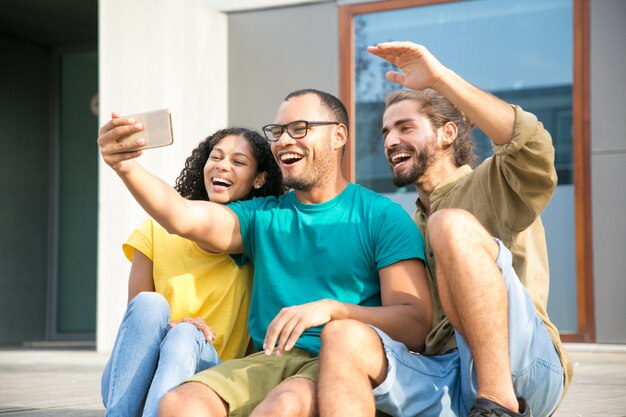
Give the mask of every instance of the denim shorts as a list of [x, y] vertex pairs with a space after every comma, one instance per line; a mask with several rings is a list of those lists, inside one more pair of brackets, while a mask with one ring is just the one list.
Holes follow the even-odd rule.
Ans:
[[[455, 334], [458, 348], [440, 356], [425, 356], [411, 352], [401, 343], [393, 340], [381, 330], [374, 328], [382, 340], [388, 362], [388, 373], [386, 379], [373, 391], [378, 409], [392, 416], [403, 417], [415, 416], [426, 417], [464, 417], [477, 399], [477, 378], [473, 358], [465, 340], [459, 333]], [[542, 321], [537, 315], [530, 296], [512, 268], [512, 254], [497, 238], [500, 250], [496, 262], [504, 278], [508, 296], [509, 336], [509, 351], [513, 382], [516, 395], [526, 398], [534, 417], [547, 417], [554, 411], [563, 393], [564, 374], [559, 355]]]

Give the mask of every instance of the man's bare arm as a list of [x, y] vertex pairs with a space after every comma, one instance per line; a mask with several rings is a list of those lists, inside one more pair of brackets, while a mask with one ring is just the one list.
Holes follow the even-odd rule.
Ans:
[[382, 307], [369, 307], [345, 303], [328, 299], [282, 309], [269, 325], [263, 347], [267, 354], [271, 354], [277, 342], [276, 350], [279, 356], [285, 350], [291, 349], [304, 330], [324, 324], [332, 320], [355, 319], [379, 328], [394, 339], [403, 343], [411, 350], [416, 351], [423, 349], [426, 337], [431, 329], [432, 321], [431, 300], [423, 262], [414, 259], [402, 261], [379, 270], [381, 285]]

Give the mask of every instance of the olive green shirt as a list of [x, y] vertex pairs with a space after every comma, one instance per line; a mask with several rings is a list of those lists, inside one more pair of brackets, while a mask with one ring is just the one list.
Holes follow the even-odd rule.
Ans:
[[[557, 180], [554, 164], [554, 150], [550, 135], [534, 115], [514, 106], [516, 115], [513, 140], [505, 145], [493, 145], [494, 155], [486, 160], [473, 170], [467, 165], [459, 168], [445, 178], [430, 195], [430, 213], [447, 208], [460, 208], [472, 213], [492, 236], [499, 238], [511, 250], [513, 257], [513, 266], [521, 282], [529, 291], [538, 315], [543, 321], [560, 355], [565, 372], [565, 388], [570, 383], [572, 372], [571, 363], [562, 345], [557, 329], [550, 321], [546, 311], [549, 286], [549, 274], [547, 250], [544, 228], [539, 216], [549, 202], [556, 188]], [[452, 325], [444, 315], [436, 288], [435, 262], [425, 226], [427, 217], [418, 198], [413, 218], [425, 238], [426, 246], [427, 270], [433, 302], [433, 329], [426, 339], [425, 355], [443, 354], [456, 346]]]

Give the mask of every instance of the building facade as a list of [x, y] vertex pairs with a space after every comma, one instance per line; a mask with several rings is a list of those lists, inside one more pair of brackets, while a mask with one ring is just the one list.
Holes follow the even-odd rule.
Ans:
[[[560, 186], [543, 217], [548, 239], [552, 277], [548, 311], [568, 342], [626, 343], [625, 269], [626, 215], [626, 141], [621, 137], [618, 124], [626, 109], [626, 82], [619, 69], [626, 67], [626, 2], [620, 0], [476, 1], [420, 0], [294, 2], [290, 1], [138, 1], [102, 0], [95, 11], [74, 11], [74, 33], [84, 26], [83, 34], [56, 39], [19, 20], [0, 15], [0, 47], [11, 64], [0, 67], [3, 132], [0, 140], [3, 201], [1, 206], [0, 265], [0, 344], [13, 345], [36, 341], [95, 340], [99, 351], [110, 350], [125, 307], [129, 265], [121, 252], [121, 243], [145, 215], [112, 171], [98, 159], [97, 130], [115, 110], [124, 114], [165, 107], [172, 111], [175, 145], [145, 153], [141, 164], [172, 184], [192, 147], [208, 134], [228, 124], [257, 128], [273, 120], [275, 111], [285, 95], [299, 88], [315, 88], [339, 95], [351, 111], [352, 135], [344, 169], [351, 179], [395, 199], [411, 212], [415, 190], [392, 188], [378, 136], [382, 97], [394, 87], [382, 79], [387, 66], [363, 52], [366, 45], [387, 40], [409, 40], [426, 45], [447, 65], [478, 86], [538, 114], [554, 138]], [[482, 158], [490, 153], [488, 141], [477, 131], [478, 147]]]

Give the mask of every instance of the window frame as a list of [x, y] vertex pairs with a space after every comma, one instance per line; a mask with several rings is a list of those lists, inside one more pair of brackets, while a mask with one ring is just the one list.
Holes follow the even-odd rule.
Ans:
[[[591, 220], [590, 135], [590, 97], [589, 93], [590, 79], [590, 23], [589, 0], [572, 0], [573, 14], [573, 80], [572, 93], [573, 127], [573, 166], [575, 235], [577, 302], [577, 332], [561, 332], [561, 339], [565, 342], [595, 342], [595, 324], [593, 294], [593, 261]], [[343, 165], [343, 174], [353, 182], [355, 179], [355, 147], [353, 142], [356, 138], [355, 114], [354, 27], [354, 16], [362, 14], [422, 6], [465, 1], [467, 0], [388, 0], [341, 6], [339, 12], [340, 84], [339, 88], [340, 98], [346, 105], [350, 118], [352, 140], [348, 141]]]

